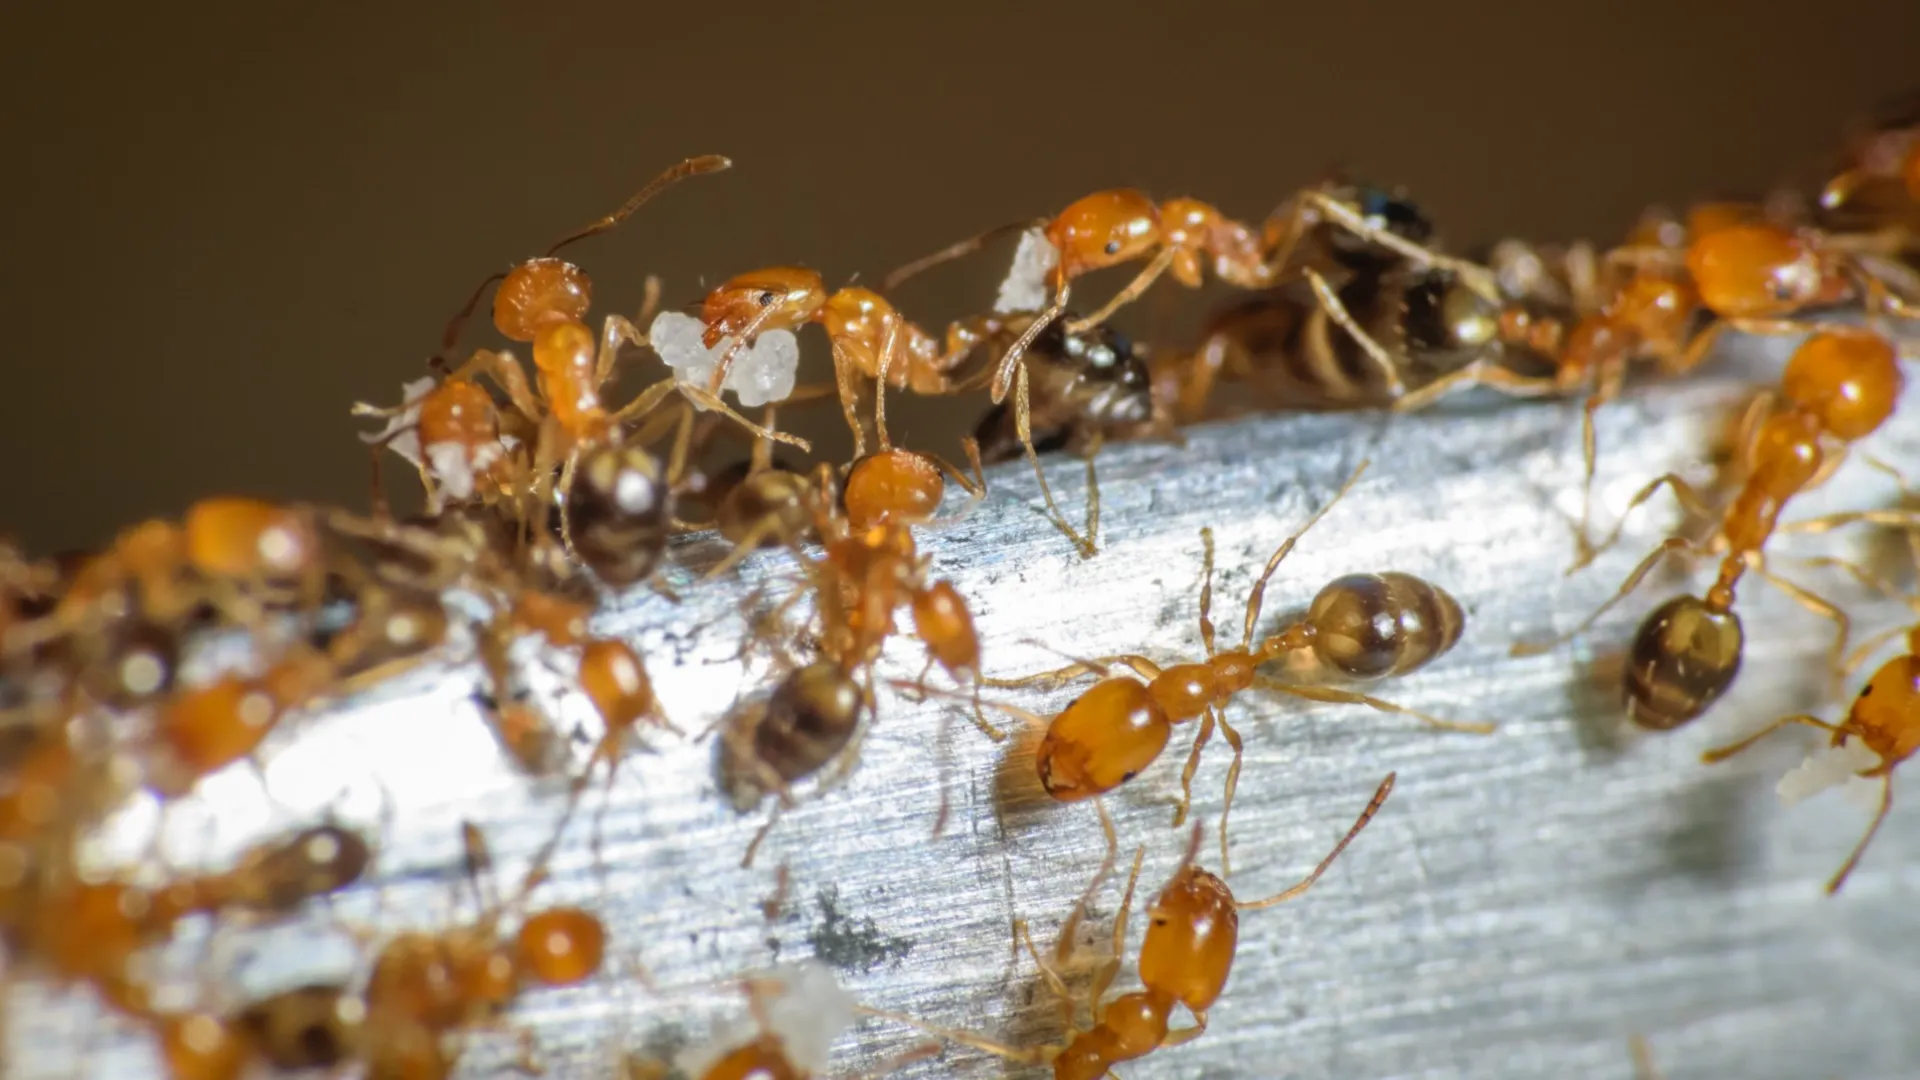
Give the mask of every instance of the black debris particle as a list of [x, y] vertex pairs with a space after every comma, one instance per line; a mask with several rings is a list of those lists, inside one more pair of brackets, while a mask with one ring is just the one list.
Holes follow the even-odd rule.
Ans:
[[883, 963], [897, 964], [911, 953], [914, 944], [911, 940], [886, 934], [880, 931], [871, 918], [853, 919], [844, 915], [839, 908], [838, 886], [829, 885], [819, 890], [814, 897], [820, 919], [808, 932], [806, 940], [819, 960], [845, 972], [866, 972]]

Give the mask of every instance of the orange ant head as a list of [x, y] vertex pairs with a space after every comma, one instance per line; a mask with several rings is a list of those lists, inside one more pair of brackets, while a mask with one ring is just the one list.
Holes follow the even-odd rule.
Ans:
[[1046, 238], [1059, 253], [1058, 275], [1064, 279], [1138, 259], [1162, 243], [1162, 224], [1158, 206], [1143, 192], [1132, 189], [1117, 189], [1090, 194], [1069, 205], [1046, 226]]
[[308, 572], [321, 559], [320, 542], [309, 516], [297, 509], [246, 497], [209, 497], [190, 506], [183, 525], [187, 557], [196, 570], [213, 578], [259, 578], [286, 579]]
[[1849, 286], [1804, 236], [1777, 225], [1751, 221], [1696, 235], [1686, 254], [1686, 264], [1706, 305], [1724, 318], [1761, 318], [1787, 315], [1814, 304], [1838, 301], [1844, 297]]
[[1896, 765], [1920, 750], [1920, 658], [1910, 653], [1888, 661], [1875, 674], [1856, 699], [1843, 726], [1844, 732], [1857, 736], [1882, 759], [1882, 769]]
[[848, 522], [854, 529], [863, 529], [888, 521], [906, 525], [920, 524], [931, 519], [944, 497], [945, 478], [938, 465], [924, 455], [897, 448], [870, 454], [854, 463], [844, 482], [843, 502]]
[[531, 342], [542, 327], [553, 321], [578, 321], [585, 316], [591, 304], [591, 281], [580, 268], [560, 258], [540, 257], [517, 264], [501, 282], [494, 296], [493, 317], [496, 327], [505, 337], [518, 342]]
[[828, 293], [819, 272], [803, 267], [770, 267], [745, 273], [728, 280], [709, 292], [702, 304], [701, 319], [706, 325], [705, 342], [710, 348], [725, 337], [741, 335], [750, 325], [758, 332], [774, 329], [795, 329], [815, 318], [827, 302]]
[[1149, 908], [1149, 925], [1139, 958], [1139, 978], [1150, 990], [1164, 993], [1198, 1013], [1208, 1009], [1225, 989], [1237, 945], [1238, 909], [1224, 880], [1190, 863], [1179, 870]]
[[1807, 338], [1792, 354], [1782, 375], [1783, 396], [1800, 408], [1813, 412], [1824, 432], [1851, 443], [1877, 430], [1891, 415], [1903, 389], [1903, 377], [1896, 352], [1886, 339], [1867, 330], [1836, 328], [1821, 331]]
[[424, 446], [452, 443], [471, 451], [496, 443], [500, 437], [498, 408], [488, 392], [472, 379], [456, 378], [444, 381], [420, 400], [417, 422], [420, 443]]

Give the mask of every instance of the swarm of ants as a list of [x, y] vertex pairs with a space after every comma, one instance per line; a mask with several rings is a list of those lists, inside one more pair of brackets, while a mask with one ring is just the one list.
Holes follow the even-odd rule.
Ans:
[[[1244, 744], [1227, 707], [1260, 692], [1364, 706], [1441, 729], [1486, 734], [1492, 726], [1429, 716], [1374, 695], [1371, 684], [1440, 660], [1461, 637], [1467, 615], [1443, 586], [1391, 568], [1359, 568], [1322, 586], [1305, 616], [1258, 635], [1265, 587], [1309, 529], [1364, 477], [1364, 463], [1268, 561], [1248, 595], [1239, 644], [1218, 648], [1211, 612], [1214, 547], [1207, 531], [1197, 653], [1173, 663], [1132, 654], [1081, 660], [1052, 672], [992, 674], [968, 598], [940, 575], [915, 538], [953, 515], [947, 485], [983, 497], [986, 465], [1024, 456], [1034, 469], [1044, 511], [1075, 558], [1100, 558], [1097, 455], [1108, 442], [1180, 442], [1182, 428], [1226, 416], [1217, 389], [1256, 410], [1420, 410], [1463, 388], [1581, 400], [1587, 494], [1577, 564], [1612, 546], [1592, 528], [1595, 416], [1640, 371], [1675, 379], [1708, 360], [1726, 331], [1800, 338], [1781, 375], [1740, 425], [1737, 475], [1713, 492], [1672, 474], [1650, 478], [1629, 509], [1665, 490], [1716, 526], [1707, 541], [1672, 537], [1645, 558], [1606, 606], [1625, 600], [1665, 555], [1705, 550], [1720, 560], [1710, 587], [1654, 606], [1633, 638], [1621, 690], [1631, 724], [1667, 732], [1706, 714], [1737, 679], [1746, 642], [1735, 593], [1750, 572], [1847, 628], [1841, 608], [1770, 571], [1763, 556], [1776, 532], [1862, 525], [1920, 535], [1912, 511], [1865, 510], [1783, 524], [1786, 506], [1892, 418], [1905, 381], [1898, 350], [1920, 298], [1920, 125], [1909, 112], [1858, 133], [1816, 189], [1646, 214], [1617, 245], [1502, 243], [1455, 255], [1407, 193], [1336, 177], [1298, 189], [1263, 219], [1238, 220], [1207, 202], [1120, 189], [1093, 192], [1049, 217], [1000, 226], [901, 267], [874, 288], [829, 285], [805, 266], [749, 269], [676, 310], [649, 279], [639, 316], [589, 319], [594, 282], [560, 252], [614, 228], [672, 185], [729, 168], [723, 156], [692, 157], [665, 171], [616, 210], [483, 282], [399, 404], [360, 407], [377, 477], [370, 511], [221, 495], [126, 529], [99, 553], [53, 561], [0, 546], [0, 922], [9, 973], [85, 993], [150, 1038], [175, 1080], [219, 1080], [321, 1069], [425, 1080], [452, 1075], [471, 1039], [504, 1025], [523, 997], [600, 978], [609, 963], [608, 926], [588, 907], [541, 902], [552, 840], [513, 888], [501, 890], [485, 836], [460, 829], [466, 912], [413, 931], [354, 928], [356, 974], [235, 1001], [183, 991], [158, 975], [152, 958], [190, 926], [288, 919], [375, 874], [380, 837], [322, 820], [246, 849], [228, 868], [187, 873], [98, 864], [89, 839], [135, 798], [166, 806], [231, 771], [253, 769], [314, 713], [457, 649], [484, 673], [480, 710], [505, 756], [530, 777], [561, 778], [568, 825], [600, 776], [650, 739], [713, 739], [723, 794], [742, 812], [771, 807], [744, 863], [803, 786], [825, 787], [853, 768], [888, 687], [939, 699], [997, 740], [1008, 716], [1037, 735], [1032, 777], [1050, 800], [1096, 802], [1109, 856], [1045, 959], [1021, 923], [1016, 936], [1068, 1015], [1064, 1039], [1032, 1044], [932, 1024], [850, 999], [823, 969], [803, 965], [740, 975], [749, 1021], [671, 1060], [625, 1060], [622, 1075], [734, 1080], [824, 1075], [833, 1039], [860, 1016], [905, 1024], [933, 1038], [887, 1066], [966, 1047], [1085, 1080], [1202, 1036], [1234, 962], [1239, 914], [1304, 894], [1387, 803], [1392, 774], [1313, 874], [1271, 899], [1240, 901], [1228, 887], [1223, 807], [1220, 876], [1200, 868], [1197, 824], [1177, 870], [1150, 902], [1135, 991], [1114, 996], [1142, 859], [1128, 876], [1110, 951], [1085, 993], [1067, 985], [1070, 936], [1116, 862], [1120, 842], [1101, 798], [1152, 767], [1181, 725], [1195, 729], [1173, 825], [1185, 825], [1200, 753], [1217, 731], [1234, 752], [1224, 797], [1230, 808]], [[767, 553], [790, 562], [789, 587], [741, 646], [775, 655], [767, 681], [704, 732], [666, 715], [631, 639], [594, 629], [607, 595], [697, 589]], [[1879, 785], [1879, 811], [1828, 885], [1838, 892], [1887, 815], [1896, 769], [1920, 747], [1920, 625], [1837, 720], [1795, 714], [1706, 756], [1720, 762], [1783, 726], [1817, 727], [1829, 744], [1782, 785], [1783, 796], [1861, 778]], [[941, 328], [911, 320], [888, 296], [907, 277], [1017, 235], [1018, 250], [994, 305]], [[1239, 292], [1191, 342], [1135, 343], [1108, 321], [1166, 276], [1191, 289], [1214, 277]], [[888, 394], [987, 397], [963, 466], [892, 441]], [[597, 713], [600, 732], [583, 758], [525, 685], [516, 657], [532, 647], [563, 674]], [[810, 445], [778, 428], [779, 409], [837, 400], [853, 439], [853, 460], [796, 465]], [[1086, 459], [1086, 506], [1070, 516], [1048, 488], [1039, 455], [1062, 448]], [[989, 692], [1098, 676], [1052, 716], [1021, 710]], [[380, 474], [397, 457], [418, 473], [427, 510], [407, 519], [391, 513]], [[676, 537], [715, 532], [727, 553], [670, 585]], [[531, 352], [531, 370], [506, 348], [451, 355], [483, 303], [502, 338]], [[917, 639], [926, 663], [916, 679], [882, 678], [882, 655], [896, 632]], [[1090, 313], [1071, 306], [1082, 278], [1123, 265], [1136, 273]], [[797, 382], [808, 324], [831, 355], [831, 382]], [[652, 355], [668, 369], [629, 401], [612, 400], [619, 376]], [[205, 658], [208, 640], [243, 641], [240, 658]], [[713, 464], [733, 437], [749, 444], [743, 459]], [[1835, 664], [1851, 673], [1886, 635]]]

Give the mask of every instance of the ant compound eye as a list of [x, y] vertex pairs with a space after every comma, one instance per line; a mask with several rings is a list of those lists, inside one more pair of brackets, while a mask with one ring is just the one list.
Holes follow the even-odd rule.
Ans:
[[1121, 242], [1117, 239], [1113, 239], [1108, 241], [1104, 249], [1105, 253], [1110, 256], [1118, 254], [1122, 247]]
[[771, 291], [762, 291], [757, 298], [759, 305], [764, 308], [772, 305], [776, 299], [776, 294]]

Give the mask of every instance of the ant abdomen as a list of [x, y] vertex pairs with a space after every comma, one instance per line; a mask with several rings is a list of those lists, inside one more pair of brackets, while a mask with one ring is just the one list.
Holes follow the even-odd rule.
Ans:
[[1641, 624], [1630, 647], [1624, 681], [1630, 720], [1640, 727], [1664, 732], [1681, 726], [1704, 714], [1733, 682], [1741, 666], [1744, 633], [1737, 613], [1716, 610], [1697, 597], [1681, 594], [1652, 611]]
[[1305, 620], [1313, 630], [1315, 659], [1347, 679], [1368, 680], [1412, 672], [1451, 650], [1460, 637], [1465, 618], [1458, 602], [1445, 590], [1410, 574], [1392, 572], [1345, 575], [1323, 587], [1312, 602]]

